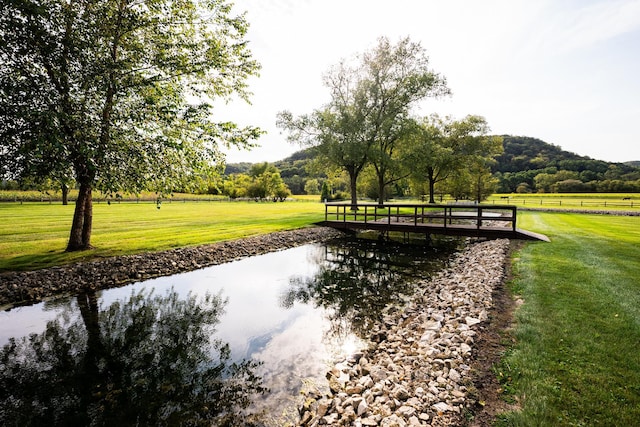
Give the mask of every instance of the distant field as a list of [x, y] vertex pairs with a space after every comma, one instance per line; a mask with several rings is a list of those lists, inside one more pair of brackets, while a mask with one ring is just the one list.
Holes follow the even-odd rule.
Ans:
[[[561, 209], [590, 209], [595, 210], [604, 208], [614, 210], [636, 209], [640, 210], [640, 193], [531, 193], [529, 194], [495, 194], [489, 197], [485, 203], [500, 204], [509, 204], [518, 206], [529, 207]], [[12, 202], [16, 203], [25, 202], [59, 203], [61, 199], [61, 192], [44, 193], [37, 191], [14, 191], [0, 190], [0, 202]], [[211, 202], [228, 201], [228, 198], [224, 196], [204, 194], [200, 195], [180, 193], [176, 193], [162, 198], [163, 203], [172, 203], [186, 201], [207, 201]], [[128, 194], [124, 195], [122, 200], [129, 202], [153, 202], [157, 201], [157, 194], [150, 192], [145, 192], [138, 195]], [[114, 197], [110, 197], [98, 193], [93, 196], [96, 204], [109, 202], [119, 203]], [[297, 201], [319, 201], [320, 195], [295, 195], [290, 197]], [[437, 197], [435, 202], [442, 203], [455, 202], [449, 197]], [[69, 196], [71, 201], [76, 199], [77, 190], [71, 190]], [[366, 202], [373, 202], [371, 199]], [[418, 199], [413, 202], [420, 202]]]
[[63, 206], [59, 204], [39, 203], [0, 203], [0, 270], [30, 270], [79, 260], [89, 257], [101, 257], [161, 250], [178, 247], [203, 244], [307, 226], [324, 218], [324, 207], [321, 203], [301, 202], [171, 202], [165, 201], [158, 210], [155, 203], [102, 203], [94, 205], [92, 244], [97, 249], [87, 252], [64, 253], [73, 215], [74, 205]]
[[[59, 191], [42, 192], [38, 191], [22, 191], [0, 190], [0, 202], [41, 202], [54, 203], [61, 202], [63, 194]], [[94, 192], [93, 197], [94, 202], [99, 203], [104, 203], [108, 201], [114, 202], [123, 201], [148, 202], [154, 202], [158, 199], [158, 195], [153, 192], [143, 192], [139, 194], [124, 194], [120, 197], [112, 196], [107, 196], [98, 192]], [[174, 193], [174, 194], [162, 197], [163, 202], [168, 202], [169, 200], [178, 201], [189, 200], [212, 201], [228, 200], [226, 196], [203, 194]], [[68, 198], [72, 201], [77, 198], [78, 191], [74, 189], [69, 191]]]
[[596, 210], [640, 210], [640, 194], [634, 193], [599, 193], [595, 194], [591, 193], [551, 193], [543, 194], [534, 193], [530, 194], [493, 194], [485, 203], [507, 204], [525, 207], [538, 208], [569, 209]]

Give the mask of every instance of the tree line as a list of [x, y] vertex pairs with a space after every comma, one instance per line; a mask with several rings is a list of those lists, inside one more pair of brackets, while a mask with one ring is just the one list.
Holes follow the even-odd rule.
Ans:
[[[485, 182], [486, 190], [495, 189], [495, 193], [575, 193], [586, 192], [611, 193], [640, 192], [640, 166], [633, 162], [615, 163], [598, 160], [568, 152], [558, 147], [535, 138], [509, 135], [502, 135], [503, 151], [490, 164], [491, 175]], [[322, 200], [341, 200], [348, 199], [348, 178], [345, 173], [334, 174], [318, 166], [323, 164], [312, 146], [299, 151], [284, 159], [272, 164], [278, 169], [283, 180], [293, 194], [321, 194], [321, 190], [324, 186], [329, 191], [322, 196]], [[386, 189], [388, 196], [398, 197], [404, 196], [419, 197], [429, 192], [425, 181], [404, 179]], [[435, 183], [435, 195], [449, 195], [462, 199], [474, 198], [471, 186], [458, 186], [454, 178]], [[359, 197], [377, 199], [377, 192], [374, 174], [366, 169], [361, 174], [357, 189]], [[252, 164], [228, 164], [226, 174], [242, 173], [248, 171]]]

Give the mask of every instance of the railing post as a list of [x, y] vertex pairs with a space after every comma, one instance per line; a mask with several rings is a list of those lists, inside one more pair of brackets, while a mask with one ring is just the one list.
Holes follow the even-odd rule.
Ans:
[[445, 205], [444, 209], [444, 213], [443, 217], [444, 227], [446, 230], [447, 226], [447, 208]]
[[477, 209], [477, 229], [481, 229], [480, 228], [482, 225], [482, 208], [478, 206]]
[[513, 220], [512, 222], [513, 226], [513, 231], [516, 231], [516, 227], [517, 213], [517, 207], [514, 206], [512, 209], [512, 214]]

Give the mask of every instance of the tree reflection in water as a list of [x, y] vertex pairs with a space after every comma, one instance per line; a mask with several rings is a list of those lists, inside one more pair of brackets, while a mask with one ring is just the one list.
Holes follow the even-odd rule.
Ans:
[[183, 300], [172, 290], [163, 297], [143, 292], [133, 293], [128, 300], [115, 302], [104, 310], [99, 307], [95, 291], [77, 296], [80, 317], [76, 317], [69, 309], [48, 324], [44, 332], [17, 340], [12, 338], [0, 352], [0, 425], [218, 425], [223, 426], [252, 425], [258, 418], [244, 413], [253, 395], [266, 392], [261, 379], [255, 373], [257, 362], [231, 363], [229, 345], [211, 337], [226, 302], [218, 295], [207, 295], [199, 301], [192, 294]]
[[311, 277], [293, 277], [281, 300], [282, 307], [290, 307], [296, 302], [310, 304], [327, 309], [331, 329], [327, 332], [328, 338], [339, 341], [350, 333], [354, 333], [362, 339], [369, 338], [367, 334], [374, 322], [378, 321], [385, 306], [402, 303], [403, 299], [414, 291], [416, 279], [424, 277], [442, 266], [448, 256], [456, 247], [457, 241], [443, 242], [443, 246], [437, 251], [425, 246], [403, 245], [392, 242], [380, 242], [364, 239], [341, 240], [335, 244], [327, 243], [325, 254], [320, 253], [316, 262], [320, 267], [316, 275]]

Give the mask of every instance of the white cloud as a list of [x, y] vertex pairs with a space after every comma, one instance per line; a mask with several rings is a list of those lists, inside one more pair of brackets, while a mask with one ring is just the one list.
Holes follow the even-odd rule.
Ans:
[[563, 26], [557, 29], [556, 44], [556, 49], [562, 52], [589, 47], [594, 44], [607, 41], [621, 35], [638, 30], [640, 26], [640, 1], [608, 1], [592, 4], [573, 10], [563, 10], [562, 22], [557, 23]]

